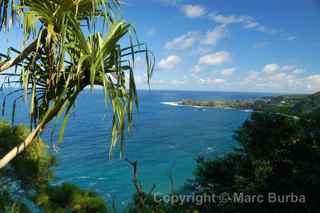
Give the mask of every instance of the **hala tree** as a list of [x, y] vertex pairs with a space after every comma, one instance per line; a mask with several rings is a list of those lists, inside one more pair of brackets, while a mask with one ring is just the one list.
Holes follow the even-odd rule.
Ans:
[[[146, 59], [147, 74], [149, 83], [154, 67], [154, 57], [144, 44], [139, 42], [136, 38], [134, 28], [119, 15], [120, 0], [19, 0], [0, 0], [0, 30], [12, 30], [11, 24], [19, 23], [23, 30], [25, 40], [28, 45], [21, 51], [14, 48], [9, 48], [9, 54], [1, 54], [0, 63], [0, 74], [6, 77], [3, 86], [11, 82], [21, 87], [7, 94], [3, 101], [3, 113], [7, 105], [6, 101], [9, 96], [14, 96], [12, 116], [14, 120], [14, 112], [17, 101], [28, 95], [30, 102], [30, 121], [32, 130], [24, 142], [15, 147], [0, 160], [0, 169], [5, 166], [40, 134], [50, 121], [63, 115], [63, 120], [59, 134], [59, 141], [63, 136], [63, 132], [76, 99], [84, 88], [89, 87], [101, 86], [104, 90], [106, 105], [110, 101], [113, 113], [112, 126], [112, 141], [110, 147], [110, 154], [119, 139], [123, 148], [122, 138], [127, 126], [130, 131], [133, 108], [138, 105], [138, 100], [133, 71], [136, 54], [144, 54]], [[124, 42], [129, 44], [123, 47]]]

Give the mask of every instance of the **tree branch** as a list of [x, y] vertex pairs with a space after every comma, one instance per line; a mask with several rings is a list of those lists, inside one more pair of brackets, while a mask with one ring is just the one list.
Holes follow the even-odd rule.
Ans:
[[36, 49], [37, 41], [37, 39], [30, 44], [15, 58], [1, 64], [0, 65], [0, 73], [12, 67], [21, 63], [30, 53]]
[[56, 102], [56, 103], [47, 113], [39, 124], [36, 129], [33, 130], [23, 142], [12, 149], [0, 160], [0, 170], [4, 167], [20, 153], [29, 145], [33, 142], [35, 138], [39, 135], [51, 120], [57, 115], [64, 103], [64, 100], [60, 100]]

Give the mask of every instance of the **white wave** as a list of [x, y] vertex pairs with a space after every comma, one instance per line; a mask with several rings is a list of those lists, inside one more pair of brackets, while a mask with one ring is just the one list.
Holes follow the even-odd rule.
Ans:
[[223, 109], [227, 110], [231, 110], [235, 108], [229, 107], [224, 107]]
[[173, 106], [180, 106], [178, 102], [161, 102], [161, 104]]
[[253, 111], [252, 109], [245, 109], [247, 110], [242, 110], [242, 111], [250, 113], [254, 112]]
[[76, 178], [80, 179], [89, 179], [91, 177], [87, 176], [80, 176]]
[[210, 152], [214, 152], [216, 150], [212, 147], [207, 147], [207, 150], [210, 154]]

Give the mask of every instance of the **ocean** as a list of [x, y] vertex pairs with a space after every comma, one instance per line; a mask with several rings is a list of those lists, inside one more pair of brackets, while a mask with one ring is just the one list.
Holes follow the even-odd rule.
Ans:
[[[233, 139], [234, 131], [250, 116], [250, 112], [232, 109], [224, 109], [202, 108], [178, 105], [176, 102], [183, 99], [206, 100], [229, 100], [250, 99], [271, 94], [228, 92], [208, 92], [139, 90], [139, 111], [134, 113], [134, 120], [132, 132], [126, 136], [125, 156], [132, 161], [138, 161], [138, 178], [145, 190], [149, 191], [153, 185], [157, 186], [154, 191], [158, 193], [167, 193], [172, 189], [179, 190], [189, 177], [191, 178], [196, 165], [195, 159], [199, 156], [215, 158], [233, 150], [237, 145]], [[113, 159], [109, 160], [108, 152], [111, 135], [111, 117], [110, 108], [106, 108], [104, 104], [104, 96], [102, 90], [86, 90], [80, 96], [73, 113], [66, 128], [64, 140], [55, 154], [58, 160], [58, 165], [55, 169], [57, 179], [54, 184], [66, 182], [74, 183], [83, 188], [98, 192], [108, 201], [115, 200], [119, 208], [124, 208], [132, 197], [134, 187], [131, 179], [132, 175], [132, 169], [127, 162], [119, 160], [119, 152], [115, 150]], [[16, 118], [16, 123], [22, 122], [27, 124], [26, 115], [27, 103], [19, 103]], [[50, 130], [46, 130], [42, 136], [45, 141], [49, 141]], [[10, 120], [10, 109], [4, 118]], [[170, 176], [174, 180], [172, 185], [170, 181]], [[10, 101], [7, 106], [10, 108]]]

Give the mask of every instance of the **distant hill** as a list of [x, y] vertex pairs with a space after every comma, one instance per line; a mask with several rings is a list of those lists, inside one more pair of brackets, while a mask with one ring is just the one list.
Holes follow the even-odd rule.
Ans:
[[273, 111], [286, 114], [291, 114], [295, 115], [300, 114], [306, 114], [314, 112], [316, 110], [320, 110], [320, 91], [311, 95], [292, 95], [270, 96], [261, 98], [253, 100], [234, 100], [230, 101], [222, 100], [183, 100], [178, 102], [179, 104], [184, 105], [194, 106], [201, 107], [226, 108], [243, 109], [251, 109], [255, 111]]
[[306, 96], [301, 100], [296, 103], [292, 108], [292, 111], [295, 113], [301, 113], [305, 114], [306, 113], [310, 113], [316, 110], [319, 110], [320, 108], [320, 92], [318, 92], [311, 95]]

